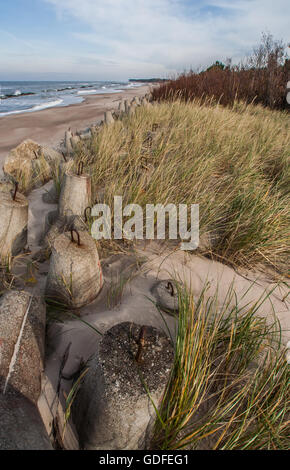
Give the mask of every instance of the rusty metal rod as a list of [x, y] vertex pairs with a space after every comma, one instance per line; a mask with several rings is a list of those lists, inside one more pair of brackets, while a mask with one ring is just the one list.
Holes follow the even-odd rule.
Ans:
[[80, 237], [79, 232], [75, 229], [73, 229], [69, 232], [71, 232], [71, 241], [75, 243], [74, 234], [75, 232], [77, 235], [77, 241], [79, 247], [81, 243], [80, 242]]
[[18, 190], [19, 184], [16, 180], [15, 184], [13, 196], [13, 201], [15, 201], [17, 192]]
[[89, 207], [86, 207], [84, 213], [85, 220], [86, 224], [88, 221], [88, 219], [87, 212], [89, 208], [91, 214], [92, 209], [91, 206], [87, 206]]
[[172, 282], [168, 281], [167, 286], [167, 290], [170, 290], [170, 293], [173, 298], [174, 294], [174, 288]]
[[144, 347], [146, 343], [145, 338], [146, 327], [144, 326], [142, 326], [140, 332], [138, 342], [138, 350], [135, 358], [136, 362], [140, 364], [142, 361], [142, 355]]
[[77, 174], [78, 176], [82, 175], [83, 171], [84, 164], [81, 160], [78, 165], [78, 169]]

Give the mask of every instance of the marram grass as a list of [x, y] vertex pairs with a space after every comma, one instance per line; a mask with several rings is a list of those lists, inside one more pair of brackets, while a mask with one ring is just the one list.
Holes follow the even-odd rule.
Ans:
[[202, 105], [197, 101], [187, 104], [178, 101], [168, 104], [157, 104], [149, 108], [139, 107], [135, 114], [117, 121], [112, 125], [102, 127], [91, 140], [78, 146], [76, 162], [84, 160], [85, 170], [92, 175], [94, 198], [108, 203], [113, 209], [113, 196], [123, 195], [124, 203], [138, 203], [143, 207], [148, 203], [200, 204], [200, 227], [201, 239], [211, 241], [203, 245], [203, 250], [220, 260], [236, 265], [254, 266], [260, 263], [265, 263], [285, 273], [289, 256], [289, 185], [290, 181], [289, 162], [290, 145], [289, 114], [236, 102], [230, 109], [208, 103]]
[[206, 299], [206, 288], [196, 302], [187, 291], [179, 291], [179, 313], [174, 362], [161, 406], [158, 411], [150, 447], [158, 450], [188, 449], [233, 450], [273, 450], [290, 449], [290, 370], [285, 358], [284, 350], [280, 347], [278, 323], [266, 326], [265, 320], [256, 316], [256, 312], [265, 299], [243, 309], [236, 306], [231, 308], [234, 292], [230, 289], [222, 307], [218, 308], [218, 291], [214, 297]]

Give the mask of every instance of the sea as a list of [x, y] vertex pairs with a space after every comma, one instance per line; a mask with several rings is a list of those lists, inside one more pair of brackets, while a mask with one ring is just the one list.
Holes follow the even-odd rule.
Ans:
[[116, 93], [130, 88], [139, 87], [142, 84], [133, 82], [99, 81], [92, 82], [70, 81], [0, 81], [0, 118], [12, 114], [28, 113], [54, 107], [65, 106], [82, 102], [90, 94]]

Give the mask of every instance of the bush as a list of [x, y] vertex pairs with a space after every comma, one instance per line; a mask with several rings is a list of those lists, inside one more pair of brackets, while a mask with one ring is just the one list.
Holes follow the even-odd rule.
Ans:
[[239, 66], [229, 67], [231, 66], [223, 67], [222, 63], [218, 61], [205, 71], [200, 73], [185, 73], [181, 75], [175, 80], [171, 80], [153, 90], [153, 98], [158, 101], [165, 100], [172, 100], [178, 98], [188, 101], [198, 98], [205, 100], [209, 97], [223, 105], [233, 105], [234, 102], [242, 100], [248, 103], [262, 104], [273, 109], [287, 109], [286, 92], [286, 88], [289, 77], [289, 60], [286, 59], [286, 46], [280, 41], [275, 41], [271, 35], [263, 34], [261, 45], [254, 49], [252, 56], [247, 59], [246, 63]]

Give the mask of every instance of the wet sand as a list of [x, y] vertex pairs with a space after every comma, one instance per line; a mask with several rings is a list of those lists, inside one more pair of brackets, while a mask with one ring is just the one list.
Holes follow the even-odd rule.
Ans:
[[83, 129], [99, 122], [103, 117], [104, 111], [116, 109], [121, 99], [131, 99], [135, 96], [142, 96], [148, 92], [150, 87], [146, 85], [115, 93], [108, 93], [88, 96], [82, 103], [72, 105], [65, 107], [57, 107], [31, 113], [25, 113], [14, 115], [10, 115], [0, 118], [0, 168], [10, 150], [26, 139], [31, 139], [42, 145], [48, 145], [56, 147], [63, 137], [65, 132], [69, 127], [74, 131]]

